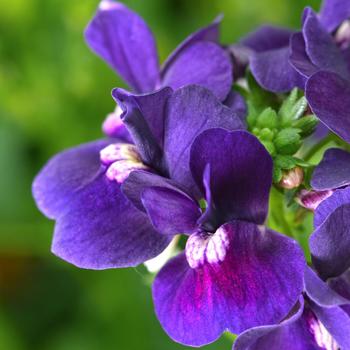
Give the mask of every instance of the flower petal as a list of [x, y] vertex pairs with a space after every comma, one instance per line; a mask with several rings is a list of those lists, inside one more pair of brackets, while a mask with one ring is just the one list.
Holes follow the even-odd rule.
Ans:
[[214, 42], [217, 43], [219, 39], [219, 27], [222, 20], [222, 16], [218, 16], [212, 23], [205, 27], [198, 30], [187, 37], [168, 57], [164, 63], [161, 72], [162, 75], [164, 75], [168, 69], [178, 57], [180, 55], [189, 47], [197, 42], [202, 41]]
[[341, 187], [346, 186], [350, 184], [350, 153], [340, 149], [333, 148], [326, 151], [320, 163], [316, 167], [312, 175], [311, 184], [314, 189], [319, 191], [335, 189]]
[[182, 51], [176, 58], [171, 65], [168, 66], [166, 71], [163, 75], [162, 86], [169, 86], [175, 89], [191, 84], [196, 84], [202, 86], [211, 90], [218, 99], [224, 100], [228, 94], [231, 88], [233, 77], [232, 66], [230, 58], [227, 52], [216, 43], [205, 41], [197, 41]]
[[124, 196], [120, 190], [120, 185], [113, 181], [108, 180], [106, 175], [102, 174], [80, 191], [76, 192], [69, 202], [69, 210], [59, 217], [56, 225], [52, 248], [53, 253], [65, 260], [81, 268], [100, 269], [135, 266], [160, 254], [166, 247], [170, 240], [167, 236], [162, 235], [154, 230], [146, 215], [135, 208]]
[[221, 104], [219, 100], [208, 90], [199, 86], [191, 85], [175, 91], [168, 101], [167, 112], [167, 116], [164, 129], [164, 152], [166, 156], [166, 163], [168, 166], [170, 178], [186, 188], [188, 192], [196, 197], [200, 196], [191, 174], [189, 165], [190, 149], [192, 143], [196, 136], [206, 129], [217, 127], [222, 127], [230, 130], [237, 129], [243, 129], [244, 127], [236, 113], [229, 108]]
[[312, 63], [321, 70], [332, 71], [346, 78], [350, 78], [349, 72], [345, 61], [340, 50], [337, 46], [331, 35], [323, 28], [316, 15], [310, 8], [306, 8], [304, 16], [303, 35], [304, 36], [306, 52]]
[[318, 277], [316, 273], [308, 266], [305, 271], [305, 290], [307, 294], [314, 302], [320, 306], [328, 307], [349, 304], [350, 300], [348, 300], [340, 295]]
[[233, 90], [231, 90], [228, 95], [223, 104], [232, 109], [237, 115], [244, 125], [246, 125], [247, 106], [245, 101], [243, 97], [238, 93]]
[[147, 187], [142, 194], [142, 202], [153, 225], [156, 228], [158, 232], [168, 235], [173, 235], [181, 233], [191, 233], [197, 228], [197, 220], [201, 215], [201, 211], [197, 203], [191, 198], [179, 190], [175, 190], [163, 187]]
[[335, 209], [319, 227], [315, 231], [310, 237], [310, 241], [309, 241], [313, 264], [322, 278], [337, 277], [350, 267], [350, 203], [342, 205]]
[[304, 79], [292, 66], [289, 62], [290, 52], [289, 46], [281, 48], [253, 54], [250, 62], [252, 73], [259, 84], [266, 89], [275, 92], [286, 92], [291, 90], [296, 87], [303, 89], [304, 87]]
[[329, 32], [331, 32], [339, 26], [342, 22], [350, 17], [350, 2], [342, 0], [324, 0], [319, 14], [319, 18], [322, 24], [327, 30]]
[[350, 204], [350, 189], [348, 186], [347, 188], [338, 190], [321, 202], [317, 207], [314, 218], [314, 225], [316, 228], [323, 224], [326, 219], [333, 213], [335, 209], [345, 204]]
[[205, 239], [200, 236], [190, 236], [192, 245], [186, 247], [187, 259], [192, 258], [191, 268], [184, 253], [169, 261], [156, 277], [153, 287], [153, 295], [156, 312], [161, 324], [172, 339], [185, 345], [198, 346], [210, 343], [219, 337], [223, 331], [228, 330], [236, 334], [251, 327], [278, 322], [286, 315], [296, 302], [303, 288], [303, 272], [305, 265], [303, 254], [295, 242], [270, 230], [264, 230], [253, 224], [238, 221], [223, 225], [211, 238]]
[[[343, 349], [350, 349], [350, 336], [349, 338], [350, 330], [350, 318], [348, 314], [340, 307], [324, 308], [312, 303], [312, 310], [315, 314], [319, 320], [328, 331], [336, 342], [338, 346], [338, 348]], [[334, 349], [334, 347], [330, 347], [330, 349]], [[327, 345], [327, 343], [321, 345]]]
[[87, 43], [91, 49], [111, 66], [117, 73], [121, 75], [130, 86], [137, 92], [148, 92], [154, 89], [159, 78], [159, 68], [156, 45], [154, 38], [148, 26], [140, 16], [119, 2], [115, 2], [110, 0], [102, 0], [95, 16], [89, 24], [85, 32], [85, 38]]
[[304, 308], [304, 301], [303, 297], [300, 297], [293, 314], [285, 320], [279, 324], [273, 325], [262, 326], [249, 329], [238, 336], [233, 346], [232, 350], [281, 350], [282, 347], [285, 350], [319, 350], [319, 347], [311, 347], [308, 337], [310, 336], [304, 322], [302, 316]]
[[301, 74], [306, 77], [309, 77], [315, 73], [320, 69], [314, 65], [311, 61], [306, 52], [305, 41], [302, 33], [300, 32], [292, 35], [290, 45], [291, 50], [290, 59], [290, 64]]
[[305, 94], [312, 110], [321, 121], [331, 130], [346, 141], [350, 143], [350, 120], [349, 116], [350, 104], [350, 81], [344, 79], [335, 73], [323, 71], [319, 71], [308, 79]]
[[121, 107], [123, 111], [121, 118], [123, 122], [126, 126], [134, 141], [142, 158], [145, 163], [160, 171], [164, 170], [162, 162], [162, 152], [164, 128], [165, 114], [166, 104], [172, 93], [172, 89], [168, 88], [164, 88], [155, 92], [147, 94], [134, 94], [119, 88], [115, 88], [112, 93], [113, 97]]
[[159, 187], [168, 188], [172, 190], [177, 191], [184, 192], [174, 181], [159, 175], [146, 171], [141, 170], [137, 170], [130, 173], [127, 179], [123, 182], [122, 187], [122, 191], [127, 198], [132, 202], [135, 207], [142, 211], [145, 211], [144, 205], [143, 205], [141, 197], [143, 192], [145, 188], [150, 187]]
[[109, 142], [106, 140], [99, 140], [72, 148], [56, 155], [46, 164], [33, 181], [32, 190], [34, 198], [39, 209], [49, 218], [54, 219], [67, 209], [69, 202], [76, 192], [94, 180], [100, 173], [101, 169], [100, 154], [100, 150], [107, 146]]
[[201, 189], [204, 170], [208, 163], [210, 167], [212, 200], [215, 207], [215, 217], [219, 219], [219, 224], [235, 219], [247, 220], [259, 224], [263, 223], [267, 214], [269, 193], [272, 182], [272, 159], [264, 147], [257, 138], [245, 131], [229, 131], [222, 129], [212, 129], [205, 131], [196, 138], [192, 146], [190, 162], [192, 174], [198, 185]]
[[240, 41], [241, 44], [252, 49], [256, 52], [261, 52], [287, 47], [289, 43], [290, 38], [293, 33], [293, 31], [289, 29], [267, 25], [263, 25], [253, 32], [249, 34]]

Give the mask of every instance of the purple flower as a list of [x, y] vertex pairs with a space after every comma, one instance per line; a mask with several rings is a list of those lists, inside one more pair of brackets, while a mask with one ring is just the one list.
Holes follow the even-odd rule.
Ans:
[[312, 255], [313, 262], [319, 273], [322, 278], [336, 277], [340, 275], [350, 268], [350, 182], [350, 154], [340, 149], [330, 149], [326, 151], [323, 159], [315, 169], [311, 182], [312, 187], [317, 191], [333, 191], [333, 194], [319, 204], [315, 212], [314, 222], [315, 230], [310, 239], [310, 248]]
[[350, 143], [350, 120], [347, 113], [350, 108], [350, 29], [350, 5], [349, 1], [329, 0], [324, 3], [319, 15], [315, 14], [311, 8], [306, 8], [303, 15], [302, 31], [293, 33], [287, 30], [270, 27], [263, 27], [242, 41], [247, 46], [254, 51], [250, 60], [251, 70], [257, 81], [266, 89], [276, 92], [284, 92], [296, 87], [304, 89], [307, 100], [312, 110], [316, 115], [327, 127], [346, 141]]
[[[233, 350], [278, 350], [282, 349], [289, 350], [336, 350], [340, 349], [345, 350], [350, 349], [350, 315], [349, 311], [350, 303], [350, 282], [349, 275], [344, 276], [331, 280], [327, 283], [321, 280], [311, 268], [306, 268], [305, 273], [305, 292], [300, 298], [298, 303], [291, 311], [289, 316], [280, 323], [275, 325], [258, 327], [248, 330], [240, 335], [233, 346]], [[341, 294], [345, 287], [347, 297]]]
[[189, 190], [195, 196], [198, 190], [192, 179], [189, 168], [189, 152], [193, 139], [201, 132], [212, 127], [224, 127], [230, 129], [242, 128], [242, 124], [231, 108], [222, 105], [213, 94], [204, 88], [197, 86], [188, 86], [173, 92], [169, 87], [147, 95], [133, 95], [117, 88], [114, 92], [123, 110], [122, 119], [134, 141], [134, 145], [119, 139], [102, 140], [82, 145], [63, 152], [53, 157], [44, 167], [34, 180], [33, 187], [33, 195], [40, 210], [48, 217], [56, 221], [52, 250], [54, 254], [79, 267], [94, 269], [134, 266], [159, 254], [169, 243], [170, 237], [159, 232], [153, 228], [146, 214], [133, 206], [121, 192], [121, 184], [134, 169], [144, 169], [146, 176], [152, 173], [170, 176]]
[[255, 326], [280, 322], [296, 302], [303, 288], [303, 274], [305, 263], [302, 251], [296, 242], [263, 226], [267, 214], [269, 193], [272, 180], [272, 159], [256, 138], [245, 131], [230, 131], [223, 129], [209, 129], [198, 135], [191, 147], [190, 166], [192, 176], [202, 195], [197, 198], [205, 198], [206, 208], [203, 213], [197, 200], [180, 186], [163, 178], [141, 170], [133, 172], [123, 184], [123, 191], [134, 204], [148, 215], [154, 227], [169, 237], [179, 232], [189, 235], [184, 252], [169, 261], [158, 274], [153, 284], [153, 295], [156, 313], [162, 325], [171, 338], [186, 345], [199, 346], [215, 341], [225, 330], [238, 333]]
[[95, 16], [87, 27], [85, 34], [86, 41], [92, 50], [109, 64], [128, 84], [136, 93], [143, 93], [150, 92], [166, 86], [176, 89], [189, 84], [198, 84], [211, 90], [220, 100], [224, 100], [230, 91], [232, 82], [232, 67], [229, 56], [218, 44], [219, 27], [220, 17], [210, 25], [192, 34], [183, 42], [178, 47], [168, 58], [160, 69], [155, 40], [149, 28], [142, 18], [121, 3], [108, 0], [102, 0]]

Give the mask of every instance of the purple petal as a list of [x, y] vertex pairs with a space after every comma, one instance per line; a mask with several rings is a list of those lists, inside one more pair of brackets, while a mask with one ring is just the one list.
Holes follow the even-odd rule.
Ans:
[[207, 88], [213, 92], [218, 99], [224, 100], [230, 91], [233, 79], [232, 64], [229, 56], [224, 49], [215, 43], [206, 41], [198, 41], [185, 49], [179, 54], [172, 64], [168, 66], [167, 70], [163, 75], [162, 86], [169, 86], [175, 89], [191, 84], [196, 84]]
[[340, 189], [334, 192], [331, 196], [327, 196], [317, 207], [314, 218], [314, 225], [316, 228], [323, 224], [330, 214], [332, 214], [335, 209], [345, 204], [350, 204], [350, 188], [346, 188], [344, 189]]
[[187, 86], [176, 91], [170, 98], [168, 104], [164, 138], [164, 152], [167, 158], [166, 162], [168, 166], [170, 177], [188, 190], [188, 192], [198, 196], [198, 191], [191, 174], [189, 166], [190, 148], [193, 141], [198, 134], [207, 129], [217, 127], [223, 127], [231, 130], [244, 128], [238, 116], [229, 108], [221, 104], [219, 100], [208, 90], [199, 86]]
[[53, 253], [65, 260], [81, 268], [100, 269], [135, 266], [160, 254], [170, 241], [169, 237], [160, 234], [154, 230], [146, 215], [135, 208], [124, 196], [120, 190], [120, 186], [114, 181], [109, 181], [103, 173], [86, 187], [76, 193], [70, 200], [68, 210], [59, 217], [56, 225], [52, 248]]
[[309, 77], [315, 73], [319, 70], [310, 60], [306, 52], [305, 41], [302, 33], [299, 32], [292, 35], [290, 45], [291, 49], [290, 62], [293, 67], [301, 74], [306, 77]]
[[331, 32], [339, 26], [342, 22], [350, 17], [350, 2], [342, 0], [324, 0], [322, 7], [319, 14], [319, 18], [322, 24], [327, 30], [329, 32]]
[[223, 103], [225, 105], [233, 110], [245, 126], [246, 123], [247, 107], [247, 106], [245, 101], [243, 97], [238, 93], [232, 90], [231, 90]]
[[72, 197], [74, 197], [75, 193], [90, 183], [99, 175], [101, 171], [100, 155], [99, 151], [108, 145], [108, 141], [104, 140], [99, 140], [72, 148], [56, 155], [46, 164], [34, 180], [32, 188], [34, 198], [39, 209], [48, 217], [53, 219], [57, 217], [65, 211]]
[[304, 300], [301, 296], [297, 305], [293, 309], [293, 314], [285, 320], [279, 324], [267, 326], [256, 327], [248, 330], [239, 335], [234, 344], [232, 349], [235, 350], [305, 350], [319, 350], [317, 346], [311, 347], [310, 341], [310, 334], [302, 316], [304, 308]]
[[305, 290], [308, 296], [316, 303], [320, 306], [328, 307], [333, 306], [337, 306], [346, 304], [350, 304], [350, 301], [340, 295], [329, 286], [317, 276], [317, 275], [311, 268], [307, 267], [305, 271]]
[[275, 92], [286, 92], [291, 90], [295, 87], [304, 88], [304, 79], [292, 66], [289, 62], [290, 50], [288, 46], [282, 48], [271, 50], [264, 52], [253, 54], [250, 62], [253, 75], [260, 85], [266, 89]]
[[159, 78], [159, 67], [155, 40], [148, 26], [139, 15], [129, 9], [121, 3], [108, 0], [102, 0], [95, 16], [89, 24], [85, 32], [85, 38], [87, 43], [91, 49], [111, 66], [117, 73], [121, 75], [130, 86], [137, 92], [147, 92], [154, 89]]
[[331, 35], [323, 28], [316, 15], [310, 8], [306, 8], [305, 13], [305, 19], [303, 29], [305, 44], [307, 55], [315, 66], [322, 70], [326, 70], [335, 72], [346, 78], [350, 78], [349, 72], [345, 60], [344, 60], [340, 50], [337, 46]]
[[337, 292], [340, 295], [348, 300], [348, 304], [347, 305], [343, 305], [342, 307], [347, 313], [350, 317], [350, 270], [348, 270], [340, 276], [329, 280], [328, 282], [331, 288]]
[[219, 27], [222, 20], [222, 16], [218, 16], [212, 23], [205, 27], [198, 30], [187, 37], [168, 57], [164, 63], [161, 71], [162, 77], [166, 73], [168, 69], [185, 50], [197, 42], [202, 41], [214, 42], [217, 43], [219, 39]]
[[206, 165], [210, 164], [211, 180], [211, 193], [213, 202], [215, 206], [215, 217], [219, 219], [219, 224], [235, 219], [240, 219], [262, 224], [266, 217], [268, 209], [268, 203], [269, 193], [272, 182], [272, 159], [262, 144], [252, 135], [244, 131], [236, 131], [230, 132], [223, 129], [211, 129], [204, 132], [197, 137], [192, 146], [191, 151], [191, 170], [198, 186], [202, 186], [202, 178]]
[[346, 186], [350, 184], [350, 153], [338, 148], [333, 148], [327, 150], [324, 155], [322, 160], [317, 166], [312, 174], [311, 185], [313, 188], [319, 191], [330, 190], [341, 187]]
[[350, 104], [350, 81], [344, 79], [338, 75], [332, 72], [320, 71], [307, 80], [305, 95], [312, 110], [321, 121], [331, 130], [346, 141], [350, 143], [350, 120], [349, 116]]
[[123, 89], [115, 88], [112, 93], [113, 97], [121, 107], [123, 111], [121, 118], [127, 127], [142, 158], [145, 163], [152, 166], [157, 169], [163, 170], [162, 157], [162, 149], [164, 128], [165, 112], [166, 104], [172, 93], [171, 88], [164, 88], [152, 93], [139, 95], [131, 93]]
[[322, 278], [325, 278], [338, 276], [350, 267], [350, 203], [337, 207], [315, 231], [310, 237], [310, 249], [314, 266]]
[[224, 225], [213, 235], [206, 238], [199, 233], [191, 236], [186, 244], [186, 255], [182, 254], [169, 261], [156, 277], [153, 287], [153, 296], [157, 315], [162, 325], [171, 338], [186, 345], [199, 346], [210, 343], [219, 337], [226, 329], [236, 334], [250, 327], [278, 322], [286, 315], [296, 302], [303, 288], [303, 272], [305, 265], [303, 254], [295, 242], [270, 230], [259, 229], [256, 225], [237, 221]]
[[[323, 342], [322, 346], [327, 346], [326, 349], [350, 349], [350, 318], [348, 314], [340, 307], [324, 308], [312, 303], [312, 310], [315, 314], [319, 320], [328, 331], [336, 342], [338, 346], [337, 348], [333, 342], [328, 337], [324, 336]], [[320, 346], [322, 350], [322, 348], [320, 341]], [[333, 347], [329, 346], [333, 344]]]
[[250, 48], [256, 52], [262, 52], [282, 48], [288, 46], [290, 38], [294, 31], [284, 28], [277, 27], [266, 25], [260, 27], [255, 31], [249, 34], [241, 40], [241, 44], [245, 46]]
[[250, 58], [253, 52], [253, 50], [248, 47], [243, 45], [244, 44], [232, 44], [234, 45], [229, 45], [226, 49], [227, 51], [230, 55], [233, 63], [234, 71], [233, 70], [234, 75], [234, 79], [238, 79], [245, 76], [245, 72], [247, 67], [249, 63]]
[[173, 181], [169, 179], [159, 175], [141, 170], [137, 171], [133, 171], [123, 183], [122, 186], [122, 191], [127, 198], [132, 202], [135, 207], [142, 211], [145, 211], [141, 198], [142, 193], [146, 187], [160, 187], [167, 188], [171, 190], [183, 192], [183, 190]]
[[153, 225], [157, 230], [158, 232], [169, 235], [173, 235], [181, 233], [191, 233], [197, 228], [197, 220], [201, 215], [201, 211], [197, 203], [187, 195], [179, 190], [175, 191], [175, 190], [163, 187], [147, 187], [142, 194], [142, 202]]

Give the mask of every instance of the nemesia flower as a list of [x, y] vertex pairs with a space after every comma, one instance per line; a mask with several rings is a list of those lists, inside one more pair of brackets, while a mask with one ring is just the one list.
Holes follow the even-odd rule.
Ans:
[[[350, 306], [350, 299], [343, 296], [336, 291], [344, 287], [345, 279], [339, 279], [327, 283], [321, 280], [313, 270], [308, 267], [305, 271], [305, 291], [299, 300], [298, 304], [291, 310], [291, 314], [280, 323], [275, 325], [258, 327], [250, 329], [240, 335], [237, 339], [233, 346], [233, 350], [278, 350], [282, 349], [289, 350], [345, 350], [350, 349], [350, 314], [346, 311]], [[347, 286], [347, 291], [350, 292], [350, 282]]]
[[122, 193], [120, 187], [129, 174], [136, 169], [141, 169], [171, 177], [196, 193], [196, 187], [190, 177], [190, 172], [188, 167], [190, 146], [193, 140], [200, 132], [212, 127], [224, 127], [230, 129], [242, 128], [242, 123], [231, 108], [223, 106], [211, 92], [199, 86], [188, 86], [174, 92], [168, 87], [154, 93], [143, 95], [134, 95], [119, 89], [113, 91], [123, 109], [122, 118], [135, 144], [127, 144], [124, 140], [116, 139], [102, 140], [78, 146], [54, 156], [44, 167], [34, 180], [33, 187], [33, 195], [40, 210], [48, 217], [56, 221], [52, 251], [61, 258], [79, 267], [94, 269], [135, 266], [158, 255], [168, 244], [171, 238], [154, 230], [145, 213], [135, 208]]
[[162, 325], [171, 338], [186, 345], [199, 346], [215, 341], [225, 330], [237, 333], [258, 325], [275, 323], [281, 321], [296, 302], [302, 290], [305, 262], [302, 251], [296, 242], [263, 226], [267, 214], [269, 192], [272, 181], [272, 159], [257, 138], [244, 131], [230, 131], [223, 129], [209, 129], [198, 135], [191, 147], [190, 160], [191, 173], [207, 204], [204, 213], [195, 197], [180, 187], [159, 176], [141, 170], [133, 171], [123, 185], [123, 192], [136, 206], [148, 214], [153, 225], [157, 230], [170, 237], [177, 233], [183, 233], [189, 235], [184, 252], [169, 261], [156, 276], [153, 287], [153, 295], [156, 313]]
[[303, 15], [302, 31], [293, 33], [287, 30], [270, 27], [262, 27], [241, 42], [255, 51], [250, 60], [250, 67], [256, 79], [265, 89], [276, 92], [286, 92], [297, 86], [304, 90], [308, 102], [312, 110], [316, 115], [327, 127], [346, 141], [350, 143], [350, 125], [348, 115], [350, 104], [350, 29], [349, 21], [350, 17], [350, 5], [348, 1], [330, 0], [324, 2], [319, 15], [315, 14], [311, 8], [306, 8]]

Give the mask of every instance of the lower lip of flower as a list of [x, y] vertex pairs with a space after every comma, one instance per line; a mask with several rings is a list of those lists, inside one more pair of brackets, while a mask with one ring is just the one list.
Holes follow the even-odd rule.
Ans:
[[307, 322], [309, 330], [316, 343], [321, 349], [330, 350], [337, 350], [340, 348], [339, 347], [336, 342], [332, 336], [320, 321], [314, 314], [311, 310], [307, 310]]
[[211, 264], [218, 263], [222, 262], [225, 258], [230, 243], [229, 240], [228, 235], [224, 228], [220, 227], [215, 233], [209, 233], [201, 231], [193, 234], [189, 238], [186, 244], [186, 257], [189, 264], [191, 268], [196, 268], [201, 266], [207, 263]]
[[101, 163], [107, 167], [105, 175], [109, 180], [114, 181], [121, 183], [127, 178], [132, 171], [136, 170], [149, 169], [145, 164], [143, 164], [135, 146], [130, 144], [117, 143], [119, 144], [112, 144], [106, 147], [100, 151], [100, 157]]

